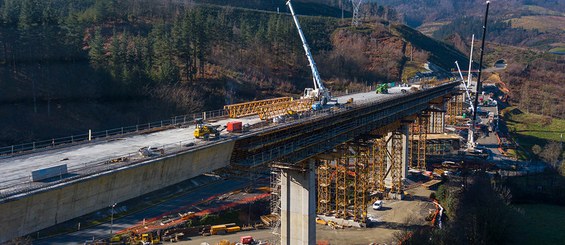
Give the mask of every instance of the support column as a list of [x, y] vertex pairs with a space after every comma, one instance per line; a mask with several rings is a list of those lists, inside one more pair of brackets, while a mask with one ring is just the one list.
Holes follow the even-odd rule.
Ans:
[[315, 222], [316, 215], [315, 210], [316, 205], [315, 200], [315, 162], [310, 160], [304, 169], [297, 169], [293, 167], [286, 168], [282, 168], [281, 179], [281, 245], [304, 245], [316, 243]]
[[409, 157], [411, 153], [409, 149], [409, 144], [411, 144], [411, 142], [409, 136], [409, 124], [402, 124], [401, 128], [398, 129], [399, 131], [402, 135], [402, 147], [403, 151], [401, 160], [402, 168], [401, 175], [402, 173], [402, 179], [406, 178], [408, 174], [409, 164], [410, 166], [411, 162], [409, 162]]

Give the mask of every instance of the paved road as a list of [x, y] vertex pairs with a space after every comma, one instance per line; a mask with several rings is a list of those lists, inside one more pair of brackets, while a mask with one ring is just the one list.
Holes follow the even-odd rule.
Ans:
[[[187, 192], [183, 195], [149, 208], [141, 212], [136, 213], [114, 220], [113, 230], [117, 231], [128, 228], [140, 222], [144, 219], [159, 217], [163, 214], [181, 207], [193, 204], [214, 195], [231, 192], [242, 188], [249, 184], [248, 181], [238, 180], [221, 180], [208, 185], [201, 186]], [[90, 240], [94, 237], [96, 238], [106, 236], [110, 234], [110, 223], [105, 223], [94, 227], [68, 234], [40, 240], [34, 241], [34, 244], [83, 244], [85, 240]]]

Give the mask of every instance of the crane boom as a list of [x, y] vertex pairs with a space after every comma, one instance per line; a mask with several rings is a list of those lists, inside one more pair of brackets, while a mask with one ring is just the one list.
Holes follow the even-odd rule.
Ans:
[[[312, 92], [315, 94], [316, 99], [319, 99], [322, 103], [322, 105], [326, 104], [331, 98], [329, 92], [323, 84], [318, 71], [317, 67], [310, 50], [309, 46], [302, 30], [298, 19], [295, 13], [290, 0], [288, 0], [286, 4], [289, 8], [291, 12], [293, 19], [298, 30], [299, 35], [303, 44], [304, 49], [312, 72], [313, 78], [314, 88]], [[307, 94], [304, 95], [307, 96]]]

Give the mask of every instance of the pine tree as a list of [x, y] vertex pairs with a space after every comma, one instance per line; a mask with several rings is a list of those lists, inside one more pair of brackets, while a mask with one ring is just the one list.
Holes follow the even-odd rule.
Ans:
[[98, 26], [95, 30], [93, 37], [90, 41], [89, 44], [90, 48], [89, 53], [90, 60], [94, 67], [98, 68], [104, 63], [105, 59], [104, 54], [105, 56], [104, 47], [104, 39], [101, 33], [101, 30]]

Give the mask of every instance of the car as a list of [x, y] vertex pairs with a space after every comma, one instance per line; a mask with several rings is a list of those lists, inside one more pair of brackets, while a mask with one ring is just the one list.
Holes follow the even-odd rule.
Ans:
[[372, 204], [372, 208], [375, 210], [379, 210], [381, 209], [383, 205], [383, 201], [382, 200], [378, 200], [376, 201]]

